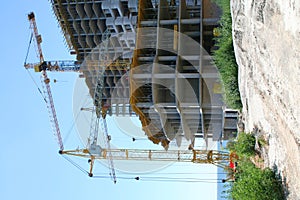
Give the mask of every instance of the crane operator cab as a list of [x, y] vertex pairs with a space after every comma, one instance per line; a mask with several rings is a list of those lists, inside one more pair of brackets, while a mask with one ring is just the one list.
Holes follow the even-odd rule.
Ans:
[[101, 154], [102, 149], [101, 149], [100, 145], [97, 145], [94, 144], [90, 145], [91, 146], [87, 149], [89, 152], [89, 154], [96, 156], [100, 156]]
[[36, 72], [40, 72], [44, 70], [47, 70], [47, 64], [45, 60], [44, 62], [43, 62], [39, 64], [34, 66], [34, 71]]
[[44, 70], [47, 71], [45, 70], [52, 71], [59, 71], [59, 67], [57, 63], [52, 64], [51, 62], [47, 62], [45, 61], [39, 64], [34, 66], [34, 71], [36, 72], [40, 72]]

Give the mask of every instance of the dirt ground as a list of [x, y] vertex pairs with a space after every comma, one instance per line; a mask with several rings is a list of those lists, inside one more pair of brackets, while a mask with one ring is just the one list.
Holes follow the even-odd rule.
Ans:
[[243, 105], [243, 115], [246, 131], [253, 131], [254, 128], [264, 134], [269, 143], [266, 162], [269, 167], [275, 169], [282, 179], [285, 186], [287, 199], [295, 200], [300, 199], [300, 183], [299, 179], [300, 171], [300, 68], [300, 0], [232, 0], [231, 5], [233, 24], [233, 33], [235, 53], [239, 67], [239, 84]]

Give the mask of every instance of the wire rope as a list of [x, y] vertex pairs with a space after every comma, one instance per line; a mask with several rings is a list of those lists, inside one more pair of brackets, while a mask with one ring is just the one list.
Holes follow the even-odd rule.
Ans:
[[84, 173], [87, 174], [88, 174], [88, 171], [86, 170], [78, 164], [72, 160], [68, 157], [63, 155], [63, 158], [67, 160], [69, 162], [74, 166]]
[[46, 104], [47, 102], [47, 100], [40, 88], [37, 83], [34, 79], [32, 75], [28, 69], [25, 71], [27, 71], [32, 81], [33, 81], [39, 92], [45, 102]]
[[[28, 72], [28, 73], [31, 79], [34, 83], [42, 97], [45, 102], [47, 103], [46, 97], [44, 95], [37, 83], [28, 69], [25, 70]], [[24, 66], [26, 65], [30, 49], [31, 44], [33, 39], [33, 33], [31, 33], [30, 36], [30, 38], [26, 54], [24, 62]]]
[[[153, 182], [176, 182], [195, 183], [197, 182], [202, 183], [224, 183], [223, 179], [207, 179], [195, 178], [191, 178], [185, 177], [187, 178], [171, 177], [142, 177], [138, 176], [134, 177], [118, 176], [118, 179], [129, 180], [135, 180]], [[93, 177], [93, 178], [97, 178], [106, 179], [110, 178], [110, 176], [98, 175], [94, 176]]]
[[161, 179], [145, 179], [141, 178], [138, 180], [142, 181], [155, 182], [178, 182], [193, 183], [215, 183], [213, 184], [218, 183], [224, 183], [221, 181], [217, 181], [201, 180], [177, 180]]
[[[175, 173], [177, 172], [173, 172], [155, 173], [154, 171], [153, 175], [202, 175], [200, 174], [207, 175], [224, 175], [229, 174], [224, 172], [220, 173], [211, 172], [205, 173], [207, 172], [194, 173], [190, 172], [192, 173], [185, 172], [181, 173], [182, 172]], [[122, 172], [124, 173], [118, 173], [121, 174], [126, 175], [130, 175], [130, 173]], [[96, 173], [99, 175], [103, 175], [106, 173]]]
[[69, 136], [70, 136], [72, 131], [79, 116], [79, 111], [76, 115], [75, 119], [74, 119], [70, 128], [63, 140], [63, 143], [66, 143], [69, 138]]
[[31, 43], [33, 39], [33, 33], [31, 33], [29, 44], [27, 49], [26, 56], [24, 62], [24, 66], [27, 62], [27, 61], [30, 49]]

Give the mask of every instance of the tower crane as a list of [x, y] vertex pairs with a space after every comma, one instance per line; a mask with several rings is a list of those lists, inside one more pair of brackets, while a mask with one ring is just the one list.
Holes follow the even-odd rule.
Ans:
[[[27, 16], [37, 45], [37, 51], [40, 62], [35, 64], [31, 64], [25, 63], [24, 66], [27, 69], [33, 69], [37, 72], [41, 72], [41, 77], [45, 101], [47, 106], [53, 131], [58, 141], [60, 154], [87, 158], [90, 164], [89, 176], [93, 177], [93, 169], [95, 160], [107, 159], [108, 161], [112, 179], [116, 184], [116, 178], [113, 160], [126, 160], [149, 161], [164, 161], [185, 162], [189, 162], [207, 164], [212, 164], [224, 168], [229, 168], [228, 163], [234, 162], [237, 158], [236, 154], [221, 151], [207, 150], [197, 150], [193, 149], [189, 150], [171, 150], [167, 151], [163, 150], [128, 149], [111, 149], [110, 144], [110, 136], [108, 135], [106, 119], [106, 109], [101, 105], [95, 105], [92, 110], [93, 115], [87, 147], [82, 149], [68, 150], [64, 150], [61, 134], [54, 104], [50, 86], [50, 79], [48, 78], [47, 71], [80, 71], [81, 63], [74, 61], [45, 61], [42, 51], [41, 45], [42, 39], [38, 32], [34, 13], [32, 12]], [[104, 61], [101, 65], [119, 70], [121, 68], [128, 67], [128, 62], [112, 62], [107, 66]], [[101, 131], [105, 139], [104, 148], [97, 144], [98, 135]], [[87, 65], [91, 66], [95, 65], [99, 66], [99, 62], [88, 61]], [[99, 99], [101, 99], [101, 91], [99, 92], [96, 87], [94, 99], [97, 94]], [[101, 87], [103, 83], [103, 79], [100, 78], [97, 84]]]
[[[48, 78], [47, 71], [79, 71], [81, 63], [74, 61], [51, 61], [46, 62], [43, 55], [41, 45], [42, 40], [41, 36], [38, 32], [34, 13], [32, 12], [28, 15], [28, 19], [30, 23], [30, 27], [34, 35], [36, 42], [38, 56], [40, 61], [39, 63], [31, 64], [25, 63], [24, 66], [27, 69], [34, 69], [35, 72], [41, 72], [42, 83], [45, 102], [46, 102], [48, 110], [53, 131], [57, 138], [60, 150], [61, 152], [64, 148], [60, 130], [57, 117], [52, 95], [50, 85], [50, 79]], [[107, 132], [106, 113], [106, 109], [103, 107], [99, 113], [99, 106], [94, 106], [91, 125], [90, 136], [88, 142], [88, 147], [94, 146], [97, 144], [98, 134], [102, 133], [105, 141], [104, 144], [107, 149], [110, 149], [110, 137]], [[123, 68], [128, 67], [128, 62], [119, 60], [118, 61], [110, 62], [108, 66], [109, 67], [114, 70], [125, 69]], [[109, 153], [107, 157], [109, 163], [110, 173], [114, 183], [116, 183], [116, 178], [115, 171], [111, 154]], [[85, 65], [94, 67], [105, 66], [101, 68], [105, 71], [107, 66], [101, 61], [92, 61], [88, 60]], [[101, 94], [99, 97], [98, 87], [96, 87], [94, 99], [96, 99], [96, 96], [101, 99]], [[101, 87], [103, 88], [103, 77], [98, 77], [100, 78], [99, 82]], [[93, 167], [94, 159], [90, 159], [91, 167], [91, 172]], [[89, 172], [89, 176], [93, 176], [93, 174]], [[101, 129], [99, 131], [99, 125], [101, 125]]]
[[[62, 140], [61, 134], [55, 109], [51, 90], [50, 85], [50, 80], [48, 77], [47, 72], [45, 68], [44, 68], [40, 70], [41, 74], [41, 80], [43, 88], [44, 99], [46, 103], [53, 131], [54, 135], [56, 135], [60, 150], [63, 150], [64, 148]], [[42, 39], [40, 34], [38, 33], [37, 24], [36, 26], [35, 16], [33, 12], [32, 12], [28, 14], [28, 19], [30, 23], [30, 27], [36, 41], [37, 51], [39, 59], [41, 64], [45, 62], [41, 46]]]

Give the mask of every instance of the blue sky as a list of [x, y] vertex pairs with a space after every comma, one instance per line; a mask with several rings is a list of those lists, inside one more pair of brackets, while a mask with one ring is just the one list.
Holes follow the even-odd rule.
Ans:
[[[110, 179], [91, 179], [64, 159], [57, 153], [58, 147], [50, 126], [46, 106], [33, 82], [28, 75], [23, 65], [30, 35], [29, 26], [27, 15], [31, 10], [35, 12], [39, 31], [43, 39], [42, 47], [46, 60], [59, 60], [74, 59], [69, 53], [63, 42], [63, 38], [48, 1], [21, 0], [10, 3], [2, 3], [1, 19], [1, 75], [0, 84], [2, 113], [0, 122], [2, 127], [0, 143], [1, 147], [0, 156], [0, 199], [41, 199], [45, 200], [62, 199], [80, 200], [85, 199], [146, 199], [187, 199], [216, 199], [216, 183], [203, 183], [163, 182], [159, 181], [153, 182], [118, 179], [118, 183], [114, 185]], [[56, 84], [52, 86], [53, 95], [63, 137], [71, 131], [71, 134], [66, 144], [66, 148], [76, 148], [80, 143], [74, 125], [72, 108], [73, 88], [78, 75], [74, 73], [50, 73], [49, 76], [58, 80]], [[216, 170], [211, 165], [201, 166], [190, 163], [174, 164], [174, 165], [150, 175], [145, 174], [141, 177], [159, 176], [180, 177], [171, 173], [195, 173], [190, 175], [186, 174], [182, 176], [207, 179], [216, 179]], [[98, 165], [97, 172], [106, 175], [109, 171], [104, 167]], [[81, 165], [88, 169], [87, 161], [75, 160]], [[138, 175], [123, 174], [119, 172], [116, 176], [125, 177], [133, 177]], [[34, 62], [39, 61], [34, 56], [32, 48], [30, 59]], [[39, 83], [39, 74], [31, 72], [35, 80]]]

